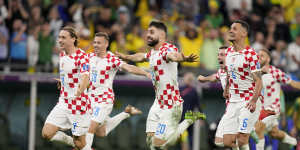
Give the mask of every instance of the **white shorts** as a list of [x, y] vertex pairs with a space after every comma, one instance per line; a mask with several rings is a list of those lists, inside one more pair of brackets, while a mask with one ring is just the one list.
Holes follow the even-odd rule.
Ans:
[[146, 132], [153, 132], [155, 133], [155, 137], [163, 140], [167, 140], [176, 130], [178, 126], [179, 122], [181, 118], [182, 112], [182, 103], [178, 105], [174, 105], [171, 109], [161, 109], [157, 103], [158, 102], [154, 102], [149, 112], [146, 124]]
[[104, 124], [104, 123], [109, 117], [110, 113], [111, 113], [113, 108], [113, 104], [99, 103], [93, 103], [92, 106], [93, 111], [91, 119], [92, 120], [100, 124]]
[[278, 119], [279, 115], [271, 115], [267, 117], [262, 120], [262, 122], [266, 125], [266, 129], [264, 129], [268, 132], [269, 132], [271, 131], [273, 127], [275, 127], [279, 125]]
[[224, 114], [219, 122], [216, 132], [215, 137], [222, 138], [223, 138], [224, 132]]
[[72, 133], [72, 135], [77, 136], [81, 136], [86, 134], [88, 130], [90, 123], [90, 115], [87, 113], [83, 115], [75, 114], [73, 114], [69, 111], [58, 107], [58, 105], [56, 105], [47, 117], [45, 124], [47, 123], [52, 124], [58, 127], [62, 130], [64, 130], [71, 129]]
[[246, 107], [246, 104], [249, 103], [245, 101], [241, 102], [229, 102], [227, 106], [226, 112], [223, 117], [224, 119], [224, 134], [237, 134], [238, 132], [243, 133], [250, 133], [254, 128], [255, 123], [258, 119], [261, 108], [261, 102], [259, 99], [256, 104], [256, 107], [255, 112], [251, 113]]

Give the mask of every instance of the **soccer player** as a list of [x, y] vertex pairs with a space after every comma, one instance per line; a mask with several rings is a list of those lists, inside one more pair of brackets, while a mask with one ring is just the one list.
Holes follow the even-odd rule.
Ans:
[[[218, 62], [220, 66], [218, 67], [220, 67], [217, 72], [217, 73], [204, 77], [206, 76], [199, 75], [197, 79], [201, 82], [214, 82], [221, 81], [222, 88], [225, 89], [226, 83], [227, 73], [226, 75], [225, 68], [225, 56], [226, 58], [225, 52], [228, 47], [226, 46], [222, 46], [219, 48], [218, 57]], [[215, 144], [220, 147], [224, 147], [223, 138], [223, 126], [224, 118], [223, 116], [219, 123], [217, 129], [215, 137]], [[225, 102], [227, 106], [228, 100], [225, 101]]]
[[255, 122], [258, 120], [259, 112], [261, 107], [261, 103], [259, 99], [262, 87], [260, 65], [258, 60], [258, 56], [254, 49], [252, 49], [246, 45], [245, 41], [249, 31], [249, 26], [246, 22], [239, 20], [233, 22], [229, 31], [229, 40], [232, 42], [233, 46], [229, 47], [227, 50], [225, 62], [226, 65], [227, 79], [226, 87], [224, 91], [224, 96], [230, 100], [227, 106], [226, 112], [223, 117], [225, 118], [223, 123], [224, 127], [224, 134], [223, 138], [225, 146], [231, 147], [234, 149], [249, 150], [249, 146], [248, 142], [250, 133], [253, 130]]
[[[88, 129], [90, 121], [89, 112], [89, 106], [90, 102], [88, 98], [86, 89], [89, 83], [89, 71], [88, 58], [85, 52], [77, 48], [78, 41], [78, 37], [75, 31], [72, 27], [64, 27], [60, 32], [58, 37], [59, 49], [61, 50], [60, 57], [60, 78], [61, 84], [60, 95], [59, 100], [57, 104], [52, 110], [48, 116], [46, 120], [45, 124], [42, 130], [42, 136], [48, 140], [53, 141], [58, 141], [74, 147], [76, 147], [82, 150], [87, 150], [85, 139], [85, 135]], [[67, 135], [59, 130], [65, 130], [67, 129], [71, 129], [73, 138]]]
[[259, 141], [255, 148], [258, 150], [263, 150], [265, 142], [264, 134], [266, 130], [270, 136], [283, 142], [294, 146], [297, 144], [297, 140], [289, 135], [283, 131], [278, 129], [278, 120], [277, 120], [280, 115], [280, 101], [279, 103], [280, 95], [280, 89], [281, 91], [280, 84], [287, 84], [297, 89], [300, 89], [300, 82], [295, 81], [291, 79], [282, 71], [274, 66], [270, 65], [271, 57], [270, 52], [266, 49], [261, 49], [259, 52], [259, 61], [262, 67], [262, 71], [263, 93], [264, 99], [263, 108], [260, 115], [259, 120], [257, 124], [263, 124], [259, 126], [261, 127], [255, 129], [256, 132], [259, 138]]
[[94, 134], [101, 137], [106, 136], [111, 131], [123, 120], [133, 115], [141, 114], [142, 112], [138, 109], [129, 105], [125, 109], [124, 111], [117, 115], [111, 118], [109, 116], [113, 108], [114, 98], [114, 93], [112, 87], [114, 77], [118, 70], [122, 70], [138, 75], [142, 75], [147, 77], [151, 79], [151, 74], [137, 67], [128, 64], [124, 62], [117, 57], [113, 53], [106, 51], [109, 44], [109, 37], [105, 32], [100, 32], [95, 34], [95, 36], [93, 44], [95, 52], [90, 54], [90, 82], [89, 95], [91, 102], [93, 111], [91, 119], [91, 123], [86, 137], [87, 142], [91, 147], [93, 140]]
[[149, 61], [152, 76], [152, 80], [155, 90], [156, 95], [154, 103], [151, 108], [149, 112], [146, 124], [147, 142], [148, 146], [152, 149], [163, 149], [170, 145], [173, 145], [179, 136], [196, 120], [201, 118], [205, 118], [204, 114], [200, 113], [195, 113], [189, 112], [184, 115], [186, 119], [179, 124], [181, 117], [183, 100], [180, 96], [179, 91], [177, 77], [177, 68], [178, 62], [193, 62], [196, 60], [197, 56], [193, 54], [186, 56], [178, 52], [178, 49], [174, 45], [167, 43], [167, 28], [164, 23], [154, 21], [150, 23], [147, 34], [147, 45], [153, 48], [147, 53], [137, 53], [132, 55], [128, 55], [117, 53], [122, 59], [137, 62]]

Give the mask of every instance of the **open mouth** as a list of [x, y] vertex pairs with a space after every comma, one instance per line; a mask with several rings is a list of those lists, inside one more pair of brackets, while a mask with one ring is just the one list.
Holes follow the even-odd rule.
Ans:
[[219, 64], [222, 65], [225, 63], [223, 61], [219, 61]]

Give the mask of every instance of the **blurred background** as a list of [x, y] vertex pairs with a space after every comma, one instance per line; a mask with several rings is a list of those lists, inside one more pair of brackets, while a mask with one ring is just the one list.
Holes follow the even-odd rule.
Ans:
[[[59, 51], [56, 47], [56, 41], [60, 28], [67, 25], [74, 26], [80, 35], [79, 47], [89, 53], [93, 51], [92, 42], [95, 33], [101, 31], [107, 32], [110, 36], [110, 50], [130, 54], [138, 52], [145, 52], [149, 50], [144, 41], [147, 27], [152, 20], [161, 20], [168, 26], [168, 41], [176, 46], [186, 55], [193, 53], [200, 56], [198, 61], [194, 63], [180, 63], [179, 68], [179, 75], [181, 94], [185, 100], [185, 104], [190, 108], [197, 109], [206, 113], [208, 117], [206, 121], [199, 121], [182, 136], [177, 145], [169, 149], [186, 150], [212, 150], [217, 148], [213, 143], [214, 135], [218, 122], [224, 112], [225, 106], [220, 84], [216, 83], [206, 84], [196, 82], [195, 77], [215, 73], [218, 68], [217, 56], [218, 48], [223, 45], [230, 45], [227, 39], [227, 33], [232, 21], [239, 19], [244, 20], [250, 24], [250, 31], [247, 43], [256, 50], [266, 48], [272, 51], [272, 64], [286, 72], [295, 80], [300, 79], [300, 0], [0, 0], [0, 150], [27, 150], [31, 140], [36, 150], [53, 150], [72, 149], [61, 144], [47, 142], [41, 138], [41, 129], [48, 114], [57, 102], [59, 94], [54, 78], [58, 76]], [[127, 104], [131, 104], [145, 111], [143, 115], [134, 117], [125, 121], [106, 138], [95, 138], [93, 147], [100, 150], [145, 150], [145, 124], [148, 111], [154, 100], [154, 92], [151, 82], [147, 79], [119, 72], [114, 83], [114, 89], [116, 96], [116, 103], [112, 115], [122, 112]], [[299, 139], [300, 121], [300, 92], [286, 86], [282, 86], [282, 90], [280, 128], [286, 131]], [[267, 148], [271, 150], [287, 150], [292, 148], [267, 137]], [[137, 66], [147, 69], [150, 64], [137, 62]], [[251, 149], [255, 150], [252, 139]]]

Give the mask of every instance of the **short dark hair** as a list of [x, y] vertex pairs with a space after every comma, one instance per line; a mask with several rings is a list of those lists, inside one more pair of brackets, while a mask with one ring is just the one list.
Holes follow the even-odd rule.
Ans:
[[70, 36], [73, 38], [75, 38], [74, 45], [75, 46], [79, 45], [78, 44], [78, 36], [75, 29], [74, 28], [70, 26], [65, 26], [67, 27], [64, 27], [60, 30], [63, 30], [69, 32]]
[[241, 24], [241, 25], [245, 30], [246, 28], [247, 33], [249, 33], [250, 29], [249, 24], [246, 22], [242, 20], [236, 20], [232, 23], [237, 23]]
[[104, 37], [109, 43], [109, 37], [107, 33], [103, 32], [97, 32], [95, 35], [95, 37]]
[[262, 51], [266, 53], [267, 53], [267, 54], [271, 60], [272, 56], [271, 58], [271, 52], [267, 49], [264, 48], [259, 50]]
[[166, 25], [162, 22], [156, 21], [152, 21], [149, 25], [149, 27], [153, 26], [157, 28], [163, 30], [167, 35], [167, 29]]
[[222, 46], [220, 46], [219, 49], [227, 49], [229, 47], [225, 45]]

